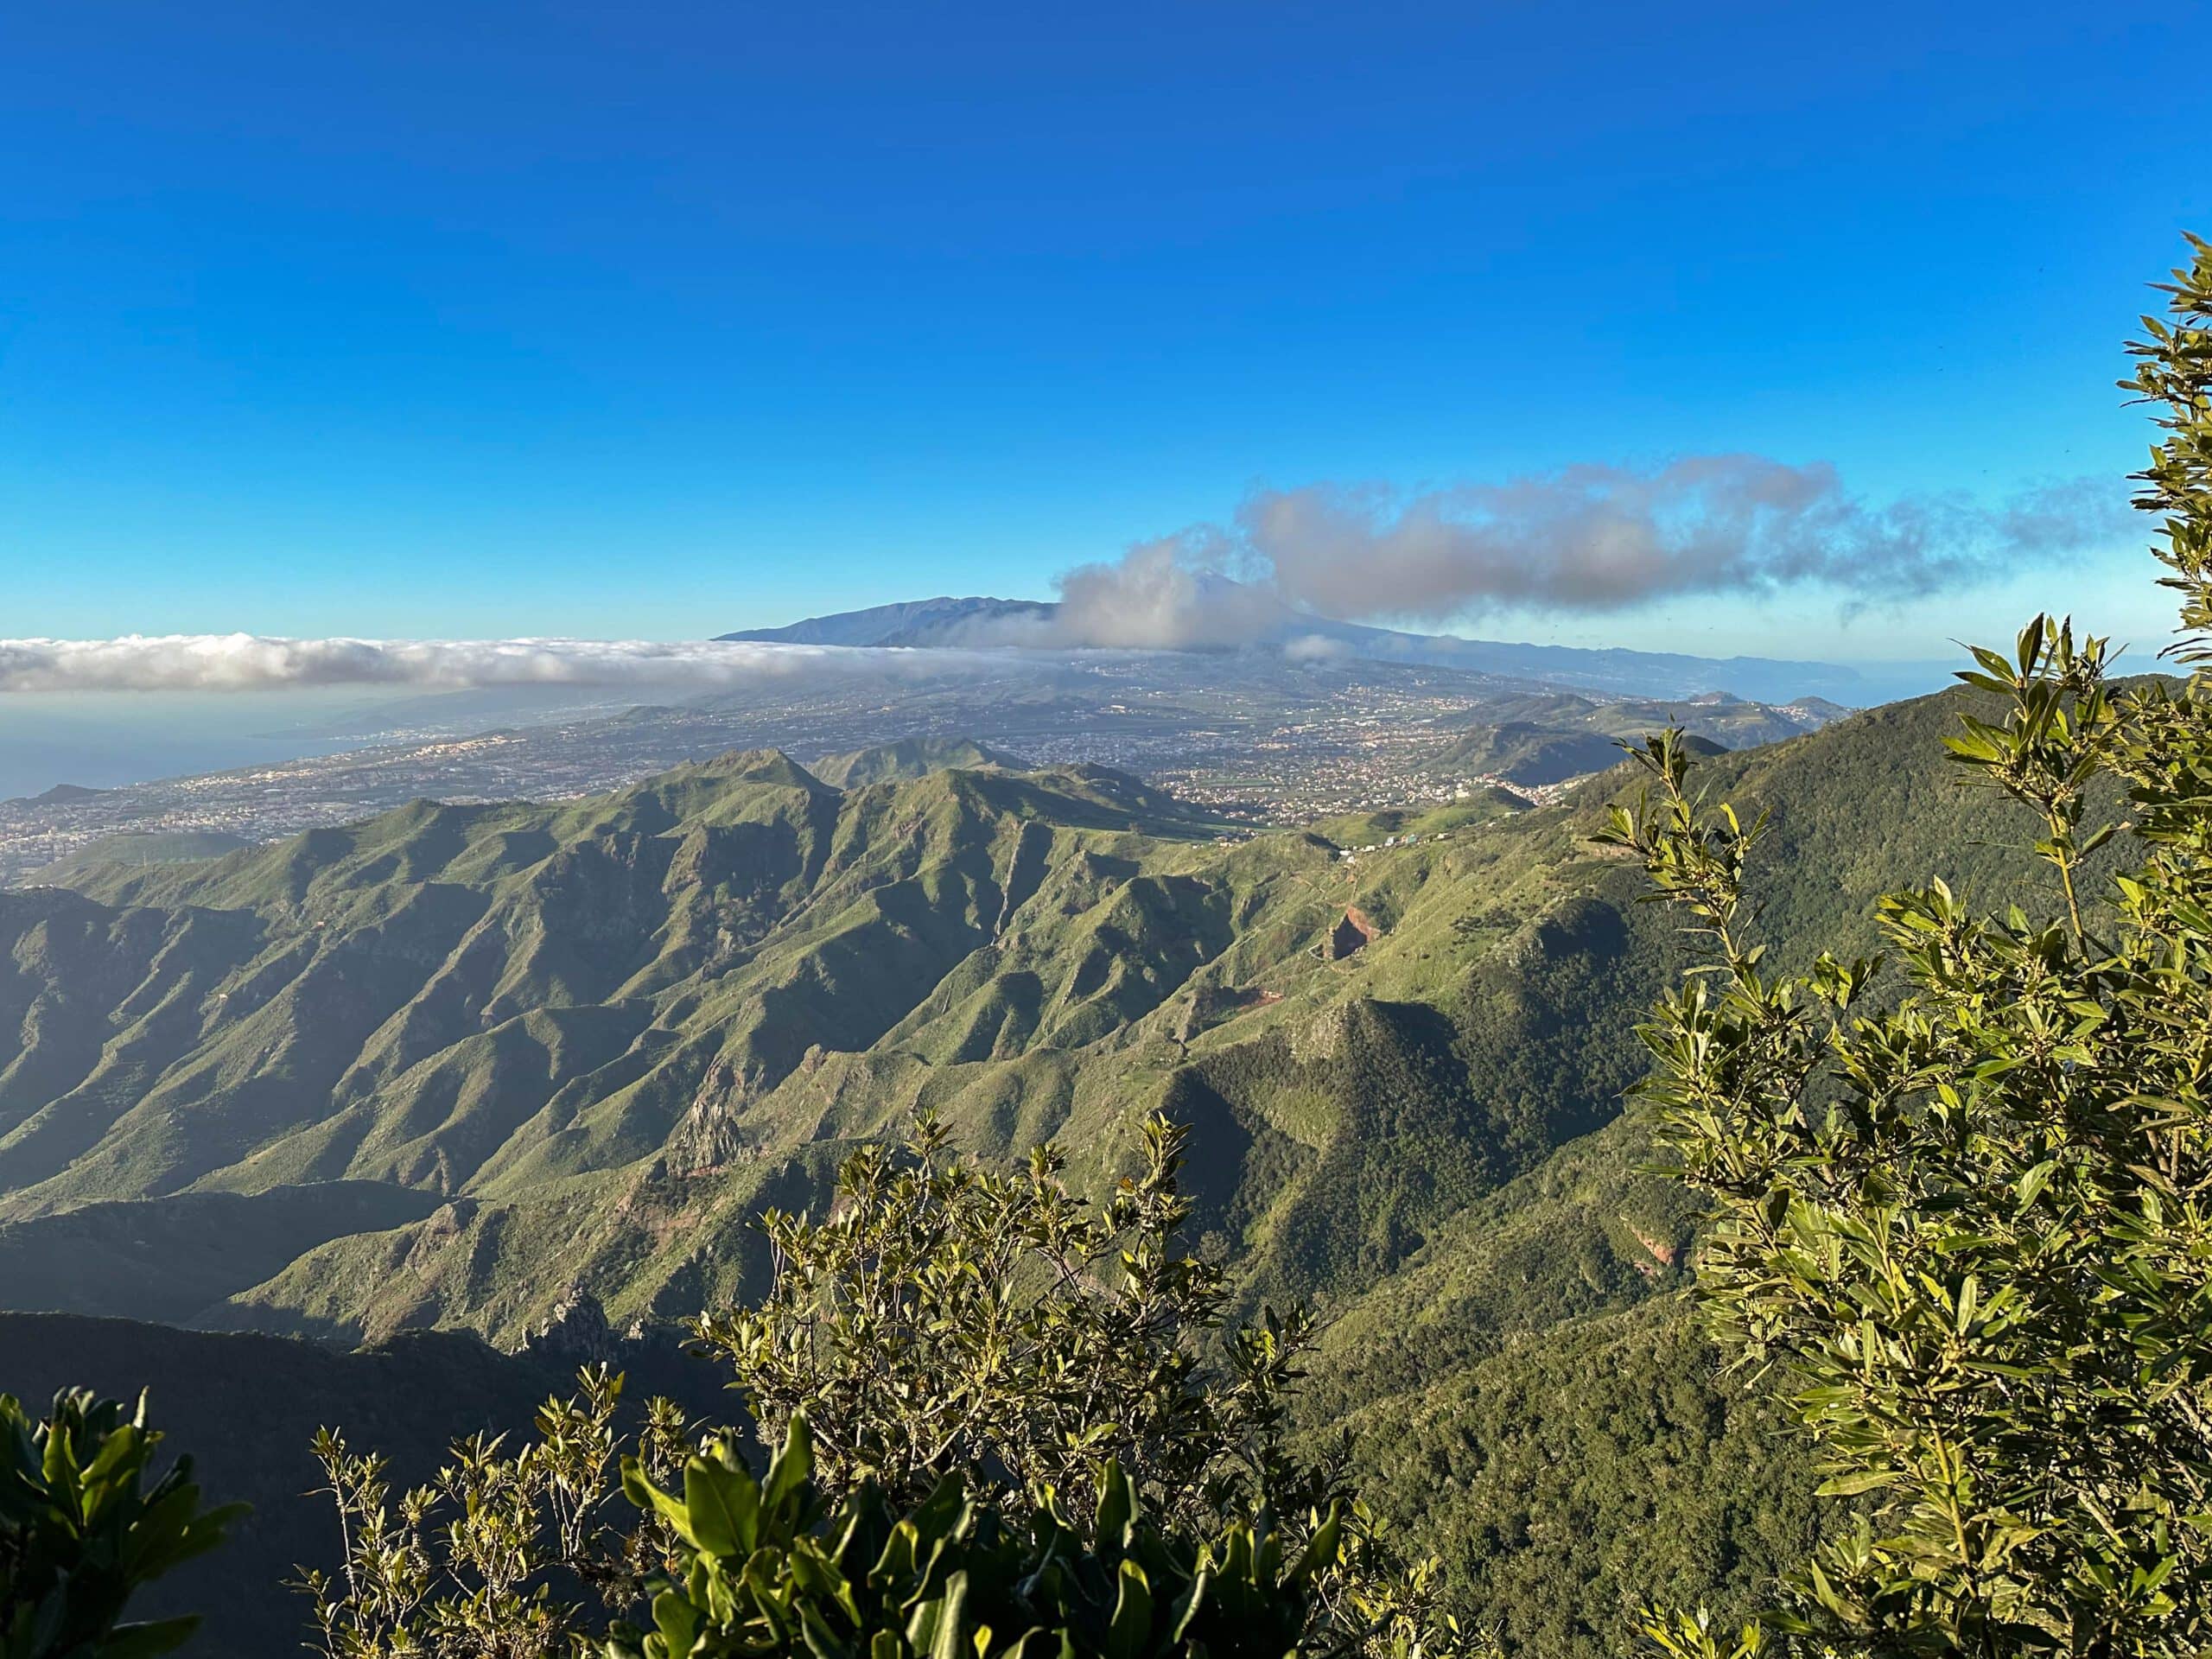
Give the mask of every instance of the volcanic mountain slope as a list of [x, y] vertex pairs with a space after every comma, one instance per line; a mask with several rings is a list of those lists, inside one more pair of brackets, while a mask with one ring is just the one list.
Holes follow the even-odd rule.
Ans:
[[[1160, 1106], [1198, 1125], [1192, 1166], [1205, 1224], [1244, 1264], [1252, 1294], [1354, 1295], [1392, 1272], [1450, 1217], [1612, 1116], [1640, 1062], [1630, 1032], [1677, 949], [1631, 872], [1585, 842], [1592, 803], [1484, 819], [1347, 863], [1323, 837], [1292, 833], [1226, 843], [1165, 795], [1099, 769], [946, 771], [839, 791], [772, 751], [679, 768], [635, 789], [551, 806], [416, 807], [208, 862], [88, 870], [76, 889], [0, 893], [0, 1217], [22, 1250], [77, 1205], [111, 1206], [70, 1224], [131, 1231], [137, 1201], [349, 1180], [434, 1199], [431, 1213], [324, 1241], [195, 1319], [357, 1336], [437, 1323], [511, 1338], [578, 1285], [620, 1319], [688, 1313], [758, 1274], [757, 1208], [811, 1202], [844, 1147], [932, 1106], [975, 1146], [1007, 1153], [1056, 1135], [1103, 1180], [1141, 1111]], [[1862, 717], [1814, 738], [1713, 762], [1713, 771], [1774, 801], [1807, 855], [1777, 861], [1777, 906], [1827, 943], [1875, 891], [1962, 841], [1994, 841], [1986, 805], [1940, 776], [1933, 703]]]
[[1058, 608], [1052, 602], [1003, 600], [987, 596], [939, 596], [925, 600], [898, 602], [807, 619], [775, 627], [741, 631], [719, 637], [727, 640], [868, 647], [916, 647], [981, 642], [990, 638], [994, 625], [1048, 626]]
[[[1364, 1485], [1517, 1656], [1626, 1651], [1634, 1608], [1652, 1597], [1734, 1614], [1813, 1530], [1805, 1457], [1719, 1368], [1684, 1299], [1694, 1207], [1647, 1169], [1656, 1151], [1618, 1103], [1642, 1063], [1630, 1028], [1680, 959], [1681, 939], [1631, 866], [1586, 840], [1622, 776], [1593, 779], [1557, 806], [1522, 810], [1507, 797], [1236, 841], [1116, 773], [957, 768], [842, 791], [766, 752], [682, 768], [638, 789], [551, 806], [420, 807], [212, 862], [86, 871], [77, 890], [0, 894], [0, 1300], [377, 1340], [412, 1324], [471, 1327], [510, 1345], [575, 1288], [627, 1321], [681, 1315], [759, 1280], [758, 1207], [817, 1204], [843, 1151], [932, 1106], [967, 1144], [999, 1156], [1054, 1135], [1090, 1182], [1122, 1166], [1138, 1115], [1156, 1106], [1194, 1125], [1190, 1171], [1206, 1243], [1236, 1264], [1243, 1303], [1312, 1297], [1329, 1318], [1303, 1411], [1313, 1432], [1355, 1431]], [[1872, 895], [1933, 872], [1982, 902], [2044, 902], [2013, 850], [2022, 831], [1990, 794], [1960, 790], [1937, 746], [1958, 708], [1953, 697], [1879, 709], [1785, 743], [1708, 759], [1704, 783], [1775, 820], [1756, 869], [1778, 960], [1868, 949]], [[126, 1354], [92, 1379], [161, 1380]]]
[[[1683, 697], [1710, 691], [1781, 699], [1821, 694], [1868, 702], [1858, 672], [1834, 664], [1745, 658], [1712, 659], [1675, 653], [1546, 645], [1421, 634], [1326, 618], [1286, 604], [1270, 592], [1211, 574], [1198, 577], [1196, 593], [1202, 601], [1224, 606], [1257, 626], [1249, 644], [1306, 656], [1332, 655], [1436, 666], [1546, 684], [1572, 686], [1611, 696]], [[941, 596], [804, 619], [782, 626], [745, 630], [719, 637], [726, 640], [899, 649], [1017, 646], [1063, 650], [1094, 643], [1065, 625], [1062, 607], [1052, 601]]]

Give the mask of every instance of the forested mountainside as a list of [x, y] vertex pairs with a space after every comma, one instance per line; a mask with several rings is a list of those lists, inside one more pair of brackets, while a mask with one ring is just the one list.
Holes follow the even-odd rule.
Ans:
[[[511, 1338], [575, 1286], [597, 1294], [617, 1319], [679, 1314], [734, 1288], [757, 1262], [746, 1217], [763, 1202], [804, 1202], [846, 1144], [932, 1104], [981, 1145], [1005, 1151], [1054, 1133], [1103, 1168], [1135, 1114], [1158, 1104], [1195, 1121], [1207, 1219], [1270, 1294], [1351, 1293], [1397, 1264], [1436, 1223], [1611, 1116], [1637, 1063], [1627, 1029], [1663, 973], [1667, 939], [1616, 862], [1583, 843], [1584, 808], [1539, 810], [1345, 861], [1323, 837], [1283, 833], [1227, 845], [1156, 791], [1097, 769], [946, 771], [840, 791], [773, 753], [690, 766], [622, 793], [552, 806], [417, 807], [208, 862], [98, 868], [63, 888], [0, 894], [0, 1020], [16, 1037], [0, 1082], [0, 1217], [22, 1226], [79, 1205], [347, 1179], [435, 1197], [431, 1214], [324, 1243], [194, 1317], [356, 1337], [444, 1323]], [[1894, 764], [1943, 721], [1929, 703], [1847, 722], [1815, 741], [1717, 760], [1713, 770], [1772, 792], [1794, 832], [1861, 851], [1859, 868], [1792, 858], [1778, 904], [1838, 924], [1900, 868], [1930, 861], [1982, 804], [1941, 779], [1936, 758]], [[1897, 832], [1864, 839], [1840, 820], [1898, 804]]]
[[1679, 1187], [1646, 1172], [1657, 1153], [1638, 1124], [1618, 1119], [1444, 1222], [1397, 1271], [1334, 1308], [1302, 1408], [1313, 1432], [1351, 1433], [1374, 1502], [1445, 1560], [1459, 1605], [1496, 1622], [1510, 1653], [1555, 1656], [1633, 1650], [1634, 1614], [1646, 1604], [1704, 1604], [1726, 1618], [1737, 1616], [1816, 1538], [1811, 1458], [1763, 1397], [1722, 1371], [1688, 1297], [1688, 1253], [1698, 1217]]
[[[1000, 1155], [1056, 1135], [1092, 1179], [1118, 1166], [1137, 1116], [1156, 1107], [1196, 1126], [1191, 1173], [1211, 1243], [1237, 1262], [1247, 1300], [1313, 1298], [1332, 1319], [1307, 1406], [1313, 1427], [1358, 1430], [1386, 1504], [1445, 1552], [1452, 1574], [1522, 1652], [1571, 1653], [1619, 1642], [1619, 1611], [1642, 1595], [1740, 1592], [1798, 1548], [1810, 1517], [1795, 1457], [1721, 1382], [1680, 1297], [1694, 1216], [1674, 1189], [1637, 1173], [1648, 1156], [1618, 1106], [1641, 1062], [1631, 1027], [1679, 957], [1670, 920], [1637, 900], [1640, 874], [1586, 839], [1618, 774], [1544, 810], [1491, 799], [1405, 822], [1412, 843], [1348, 857], [1377, 819], [1236, 841], [1122, 774], [868, 760], [887, 779], [841, 791], [772, 752], [690, 766], [622, 793], [552, 805], [416, 808], [209, 861], [87, 869], [71, 887], [0, 893], [0, 1257], [9, 1298], [223, 1326], [379, 1340], [409, 1325], [465, 1326], [510, 1346], [575, 1290], [598, 1298], [616, 1324], [680, 1317], [759, 1281], [758, 1208], [815, 1200], [844, 1150], [932, 1106], [969, 1146]], [[1768, 922], [1785, 956], [1864, 945], [1873, 894], [1925, 870], [1994, 900], [2014, 875], [1991, 796], [1960, 790], [1942, 760], [1952, 700], [1928, 698], [1706, 764], [1713, 787], [1775, 810]], [[195, 1255], [174, 1244], [218, 1215], [221, 1247]]]

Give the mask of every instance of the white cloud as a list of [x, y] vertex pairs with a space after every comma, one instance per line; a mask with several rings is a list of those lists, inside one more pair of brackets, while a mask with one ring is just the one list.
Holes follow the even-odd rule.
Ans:
[[1080, 565], [1060, 578], [1061, 601], [1052, 628], [1060, 642], [1084, 646], [1187, 649], [1241, 645], [1257, 639], [1287, 620], [1290, 607], [1272, 589], [1221, 579], [1227, 562], [1226, 550], [1193, 545], [1192, 532], [1181, 537], [1138, 544], [1117, 563]]
[[1828, 463], [1792, 464], [1755, 454], [1688, 455], [1650, 468], [1587, 463], [1504, 481], [1408, 492], [1377, 484], [1323, 483], [1249, 493], [1228, 524], [1205, 524], [1133, 547], [1119, 562], [1082, 565], [1062, 578], [1064, 601], [1048, 629], [1058, 644], [1180, 648], [1248, 643], [1280, 634], [1300, 613], [1357, 621], [1452, 623], [1501, 610], [1598, 615], [1690, 595], [1764, 595], [1789, 590], [1832, 596], [1844, 613], [1943, 593], [2126, 539], [2131, 533], [2125, 486], [2088, 479], [2048, 484], [1992, 505], [1948, 494], [1874, 501], [1849, 492]]
[[499, 686], [659, 687], [704, 691], [851, 674], [919, 676], [969, 671], [986, 659], [962, 652], [885, 650], [741, 642], [605, 641], [553, 639], [461, 641], [390, 641], [350, 639], [296, 639], [237, 633], [224, 635], [127, 636], [104, 640], [0, 639], [0, 692], [264, 690], [306, 686], [377, 685], [452, 689]]
[[1317, 633], [1306, 633], [1286, 640], [1282, 647], [1284, 657], [1293, 662], [1320, 662], [1341, 659], [1352, 654], [1349, 643]]

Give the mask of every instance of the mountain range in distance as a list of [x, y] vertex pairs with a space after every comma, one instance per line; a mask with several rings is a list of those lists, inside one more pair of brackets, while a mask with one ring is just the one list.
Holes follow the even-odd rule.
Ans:
[[[1588, 648], [1478, 639], [1447, 634], [1422, 634], [1338, 620], [1308, 612], [1288, 611], [1250, 641], [1253, 645], [1306, 656], [1336, 655], [1448, 669], [1620, 696], [1678, 698], [1718, 690], [1755, 702], [1784, 703], [1812, 697], [1859, 708], [1942, 689], [1948, 677], [1948, 664], [1893, 663], [1860, 668], [1834, 663], [1737, 657], [1723, 659], [1619, 648]], [[900, 601], [716, 636], [725, 641], [872, 648], [938, 649], [1082, 643], [1053, 638], [1062, 609], [1056, 602], [976, 595]], [[1206, 578], [1208, 589], [1247, 591], [1224, 578]]]

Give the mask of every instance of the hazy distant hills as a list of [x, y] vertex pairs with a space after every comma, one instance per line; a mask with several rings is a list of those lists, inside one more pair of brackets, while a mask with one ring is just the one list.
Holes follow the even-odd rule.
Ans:
[[[1511, 676], [1354, 655], [1258, 649], [1231, 652], [1009, 651], [859, 653], [744, 688], [666, 704], [454, 737], [433, 735], [200, 778], [159, 779], [103, 791], [57, 791], [48, 800], [0, 802], [0, 887], [73, 879], [82, 864], [201, 854], [355, 820], [424, 798], [475, 801], [562, 798], [618, 789], [699, 756], [773, 746], [810, 765], [904, 743], [977, 744], [993, 754], [1028, 760], [1103, 765], [1144, 777], [1252, 822], [1294, 823], [1318, 814], [1402, 804], [1422, 763], [1471, 726], [1525, 720], [1553, 730], [1554, 716], [1511, 712], [1530, 698], [1681, 708], [1687, 702], [1569, 690]], [[1721, 735], [1732, 745], [1776, 736], [1804, 722], [1770, 720]], [[1812, 709], [1811, 698], [1768, 708]]]
[[727, 640], [868, 647], [884, 646], [929, 647], [1001, 642], [987, 637], [989, 625], [1011, 621], [1042, 625], [1050, 623], [1058, 607], [1052, 602], [1014, 601], [980, 596], [959, 597], [942, 596], [805, 619], [776, 628], [742, 631], [717, 637]]
[[1604, 769], [1621, 759], [1616, 739], [1592, 732], [1551, 730], [1522, 721], [1478, 725], [1436, 752], [1430, 763], [1433, 768], [1502, 779], [1515, 784], [1535, 785], [1552, 785]]
[[1611, 737], [1630, 737], [1675, 726], [1728, 748], [1749, 747], [1803, 734], [1852, 713], [1850, 709], [1818, 697], [1804, 697], [1778, 706], [1714, 692], [1676, 699], [1638, 698], [1601, 701], [1562, 692], [1503, 697], [1485, 705], [1481, 712], [1486, 722], [1519, 722], [1549, 730], [1585, 730]]
[[105, 836], [38, 874], [38, 880], [48, 885], [66, 885], [80, 875], [99, 867], [110, 865], [130, 866], [193, 861], [220, 856], [251, 844], [243, 837], [223, 831], [204, 830], [119, 834]]
[[40, 805], [66, 805], [92, 800], [106, 792], [101, 790], [65, 782], [54, 785], [35, 795], [10, 798], [25, 804]]
[[936, 770], [990, 768], [1030, 770], [1030, 762], [969, 739], [907, 738], [888, 744], [819, 758], [808, 767], [816, 778], [844, 790], [871, 784], [925, 776]]
[[[1716, 660], [1673, 653], [1544, 645], [1420, 634], [1339, 621], [1307, 613], [1291, 613], [1253, 643], [1277, 648], [1329, 649], [1376, 660], [1429, 665], [1619, 696], [1680, 697], [1715, 690], [1763, 702], [1785, 702], [1816, 696], [1857, 707], [1883, 700], [1856, 670], [1839, 664], [1741, 657]], [[1051, 601], [941, 596], [802, 620], [780, 627], [746, 630], [718, 637], [728, 640], [855, 646], [931, 648], [1047, 643], [1059, 607]]]
[[1551, 785], [1605, 769], [1623, 759], [1619, 741], [1676, 726], [1713, 748], [1746, 748], [1812, 732], [1851, 711], [1820, 698], [1808, 698], [1777, 707], [1715, 693], [1671, 702], [1643, 698], [1600, 702], [1562, 691], [1504, 698], [1482, 707], [1480, 716], [1426, 759], [1430, 772], [1482, 775], [1522, 785]]
[[1523, 680], [1357, 658], [1293, 658], [1282, 652], [1020, 652], [944, 653], [934, 662], [886, 653], [880, 669], [847, 658], [830, 668], [626, 714], [316, 755], [219, 776], [160, 780], [42, 803], [0, 802], [0, 887], [41, 880], [50, 867], [83, 853], [98, 861], [145, 847], [144, 836], [225, 835], [255, 842], [359, 819], [423, 798], [483, 800], [564, 798], [617, 789], [701, 756], [774, 746], [808, 763], [918, 740], [943, 744], [980, 743], [993, 753], [1045, 762], [1101, 764], [1166, 783], [1219, 803], [1240, 801], [1247, 817], [1292, 821], [1316, 811], [1396, 804], [1417, 751], [1440, 742], [1435, 724], [1536, 689]]

